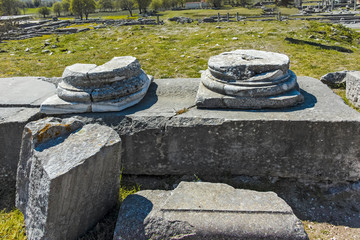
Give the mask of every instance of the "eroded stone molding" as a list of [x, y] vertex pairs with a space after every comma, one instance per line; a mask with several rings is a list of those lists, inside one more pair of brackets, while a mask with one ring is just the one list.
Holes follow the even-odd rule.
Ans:
[[226, 52], [219, 55], [213, 56], [209, 59], [208, 68], [202, 75], [199, 90], [196, 99], [196, 103], [199, 108], [227, 108], [248, 109], [279, 108], [290, 107], [303, 102], [303, 97], [299, 90], [295, 73], [289, 70], [290, 59], [285, 55], [277, 53], [253, 50], [238, 50], [230, 52]]
[[122, 57], [115, 57], [110, 61], [100, 66], [93, 64], [76, 64], [66, 67], [62, 75], [62, 79], [57, 88], [57, 95], [51, 97], [44, 101], [41, 106], [41, 112], [52, 114], [71, 113], [94, 112], [120, 111], [136, 104], [145, 96], [153, 77], [146, 74], [141, 68], [140, 64], [136, 58], [131, 56], [124, 56]]

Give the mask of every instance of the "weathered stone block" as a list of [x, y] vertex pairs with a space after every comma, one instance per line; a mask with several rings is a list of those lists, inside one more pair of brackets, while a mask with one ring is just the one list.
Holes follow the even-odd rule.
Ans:
[[347, 73], [345, 78], [346, 84], [346, 96], [350, 102], [354, 104], [356, 107], [360, 107], [360, 71], [355, 71], [353, 72], [349, 72]]
[[73, 119], [64, 119], [48, 118], [26, 124], [24, 131], [17, 177], [17, 183], [16, 206], [24, 213], [27, 235], [28, 239], [75, 239], [92, 227], [117, 203], [119, 187], [121, 141], [116, 132], [108, 127], [95, 124], [83, 125], [80, 121]]
[[40, 103], [45, 99], [53, 94], [55, 90], [55, 86], [53, 84], [42, 81], [37, 77], [14, 77], [12, 78], [3, 78], [0, 82], [0, 210], [6, 208], [10, 210], [14, 207], [15, 199], [16, 171], [19, 158], [22, 132], [25, 125], [38, 114]]
[[236, 175], [267, 176], [302, 179], [314, 181], [358, 181], [360, 177], [360, 137], [360, 114], [345, 104], [343, 100], [317, 79], [299, 76], [298, 81], [305, 99], [303, 104], [284, 110], [259, 110], [255, 111], [235, 110], [206, 110], [193, 107], [200, 79], [157, 79], [143, 101], [135, 107], [117, 114], [85, 115], [83, 119], [90, 122], [98, 121], [116, 128], [123, 141], [123, 165], [125, 174], [142, 175], [173, 175], [196, 174], [202, 176], [227, 176]]
[[114, 235], [114, 240], [137, 239], [233, 239], [308, 239], [301, 222], [296, 217], [289, 206], [273, 192], [258, 192], [249, 190], [235, 189], [229, 185], [199, 182], [181, 182], [174, 191], [141, 191], [126, 198], [121, 207]]

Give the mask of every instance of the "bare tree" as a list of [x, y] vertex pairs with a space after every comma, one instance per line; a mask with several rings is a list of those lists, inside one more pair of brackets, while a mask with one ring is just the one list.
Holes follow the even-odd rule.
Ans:
[[132, 12], [134, 8], [134, 0], [118, 0], [119, 4], [121, 9], [129, 11], [129, 13], [132, 18], [132, 15], [133, 17]]

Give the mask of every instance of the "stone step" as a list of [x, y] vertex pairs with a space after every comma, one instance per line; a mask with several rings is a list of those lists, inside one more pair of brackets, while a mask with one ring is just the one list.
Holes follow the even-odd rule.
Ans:
[[145, 190], [129, 196], [124, 201], [120, 209], [113, 240], [142, 239], [200, 239], [204, 240], [211, 239], [290, 239], [295, 240], [308, 239], [301, 222], [293, 213], [291, 208], [273, 192], [260, 192], [240, 189], [236, 189], [226, 184], [199, 182], [181, 182], [173, 191]]

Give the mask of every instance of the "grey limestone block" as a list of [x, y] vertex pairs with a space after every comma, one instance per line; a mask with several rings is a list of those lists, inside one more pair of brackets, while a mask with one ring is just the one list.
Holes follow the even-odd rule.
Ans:
[[356, 71], [352, 72], [349, 72], [347, 73], [345, 78], [346, 84], [346, 95], [347, 99], [357, 107], [360, 107], [360, 71]]
[[48, 118], [28, 123], [24, 128], [17, 179], [16, 205], [24, 214], [27, 236], [29, 240], [36, 239], [76, 239], [92, 227], [117, 203], [119, 187], [121, 140], [117, 133], [109, 127], [93, 124], [85, 125], [81, 122], [72, 118], [68, 119]]
[[301, 222], [293, 213], [292, 209], [280, 198], [274, 192], [258, 192], [249, 190], [237, 189], [225, 184], [200, 182], [181, 182], [174, 191], [147, 190], [139, 192], [126, 198], [120, 209], [117, 223], [114, 234], [114, 240], [138, 239], [209, 239], [308, 239]]

